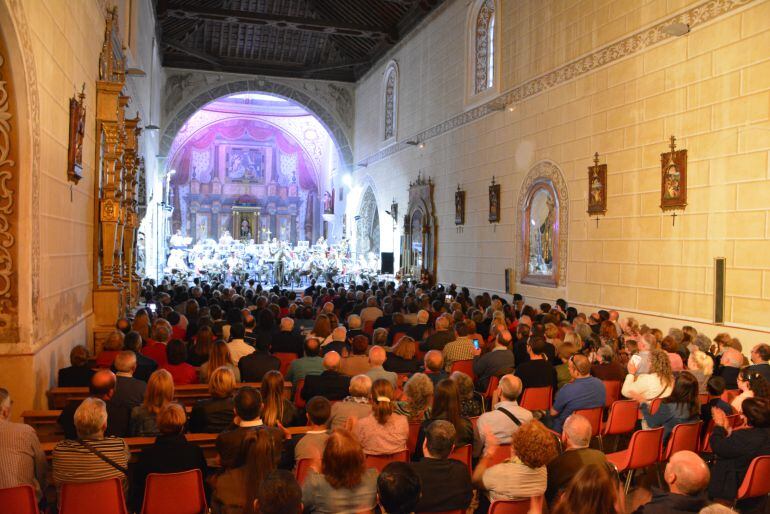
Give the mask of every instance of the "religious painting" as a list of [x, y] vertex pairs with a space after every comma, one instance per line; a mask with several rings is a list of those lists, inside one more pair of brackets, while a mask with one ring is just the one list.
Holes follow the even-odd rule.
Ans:
[[412, 215], [410, 224], [411, 246], [411, 260], [414, 269], [412, 271], [413, 275], [417, 276], [423, 267], [423, 214], [421, 210], [415, 210]]
[[208, 232], [209, 224], [209, 216], [206, 214], [198, 214], [197, 219], [195, 235], [196, 233], [196, 239], [199, 241], [209, 238]]
[[465, 191], [460, 190], [458, 185], [458, 189], [455, 193], [455, 225], [463, 225], [465, 222]]
[[278, 234], [277, 236], [280, 241], [285, 241], [289, 242], [292, 240], [291, 233], [291, 219], [290, 215], [277, 215], [277, 228]]
[[535, 183], [531, 188], [526, 199], [522, 221], [524, 249], [524, 276], [521, 282], [555, 287], [557, 283], [558, 270], [559, 242], [559, 204], [557, 195], [550, 181], [545, 180]]
[[247, 218], [243, 218], [240, 223], [239, 235], [239, 239], [248, 240], [253, 239], [253, 228], [251, 224]]
[[227, 176], [230, 180], [235, 181], [253, 182], [264, 185], [266, 172], [265, 167], [265, 148], [261, 147], [241, 147], [229, 146], [226, 151], [226, 170]]
[[595, 156], [594, 165], [588, 168], [589, 189], [588, 194], [588, 209], [587, 211], [589, 215], [604, 215], [607, 210], [607, 164], [598, 164], [598, 152]]
[[490, 223], [496, 223], [500, 221], [500, 200], [501, 188], [500, 184], [495, 184], [495, 180], [493, 176], [492, 183], [489, 187], [489, 215], [488, 219]]
[[322, 214], [334, 214], [334, 188], [331, 189], [333, 190], [324, 192], [323, 205], [324, 210]]
[[660, 206], [663, 211], [679, 209], [685, 209], [687, 202], [687, 150], [676, 150], [675, 137], [671, 135], [670, 142], [670, 151], [661, 154], [661, 202]]
[[70, 98], [69, 129], [68, 163], [67, 174], [68, 180], [77, 184], [83, 175], [82, 154], [85, 126], [85, 108], [84, 101], [85, 95], [84, 93], [85, 83], [81, 92], [75, 97]]
[[269, 241], [273, 235], [270, 229], [270, 215], [262, 215], [259, 219], [260, 224], [259, 227], [259, 242]]

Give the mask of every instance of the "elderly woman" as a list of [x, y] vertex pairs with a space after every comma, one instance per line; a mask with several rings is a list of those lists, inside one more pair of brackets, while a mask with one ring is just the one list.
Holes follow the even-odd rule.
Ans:
[[480, 416], [483, 410], [480, 398], [475, 394], [473, 380], [466, 374], [460, 371], [456, 371], [451, 374], [449, 378], [454, 381], [457, 385], [460, 398], [460, 410], [461, 416], [467, 418]]
[[695, 350], [690, 353], [687, 363], [687, 368], [697, 379], [699, 386], [699, 393], [707, 393], [707, 383], [713, 372], [713, 359], [701, 350]]
[[357, 375], [351, 379], [349, 387], [349, 395], [341, 401], [335, 402], [331, 407], [331, 412], [328, 425], [332, 430], [339, 428], [344, 428], [349, 417], [354, 417], [358, 419], [364, 418], [370, 415], [372, 411], [372, 407], [369, 401], [369, 397], [372, 385], [372, 381], [370, 377], [366, 375]]
[[395, 402], [395, 412], [405, 416], [411, 421], [421, 421], [430, 418], [430, 407], [434, 391], [433, 383], [428, 376], [423, 373], [415, 373], [406, 383], [404, 387], [404, 392], [406, 400]]
[[386, 347], [388, 344], [388, 330], [385, 328], [378, 328], [373, 331], [372, 337], [372, 346], [379, 346]]
[[214, 370], [209, 381], [209, 391], [211, 398], [199, 400], [192, 408], [189, 426], [191, 432], [210, 433], [220, 433], [229, 427], [233, 423], [234, 412], [233, 393], [236, 386], [235, 377], [230, 368], [223, 366]]

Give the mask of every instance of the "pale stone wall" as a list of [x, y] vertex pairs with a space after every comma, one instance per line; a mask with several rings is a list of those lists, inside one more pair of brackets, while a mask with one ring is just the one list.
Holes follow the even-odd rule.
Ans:
[[[153, 26], [151, 1], [132, 2], [97, 0], [1, 0], [0, 5], [3, 37], [9, 42], [12, 63], [27, 65], [14, 67], [16, 88], [23, 88], [24, 96], [20, 111], [27, 114], [21, 145], [32, 150], [20, 157], [19, 168], [23, 183], [16, 201], [23, 216], [19, 241], [20, 273], [20, 310], [22, 336], [19, 343], [0, 350], [0, 386], [8, 387], [15, 399], [14, 416], [27, 407], [46, 408], [45, 391], [55, 383], [57, 368], [69, 365], [69, 350], [76, 344], [90, 345], [90, 327], [93, 310], [92, 297], [95, 184], [95, 84], [98, 79], [99, 56], [104, 36], [106, 8], [118, 4], [122, 17], [121, 34], [125, 41], [128, 25], [128, 5], [132, 8], [132, 31]], [[66, 177], [68, 138], [69, 100], [84, 85], [86, 97], [86, 126], [83, 152], [84, 178], [72, 188]], [[128, 66], [144, 68], [148, 78], [128, 79], [126, 93], [134, 98], [126, 111], [131, 118], [137, 113], [146, 121], [149, 108], [149, 87], [141, 81], [149, 81], [151, 40], [133, 37], [127, 52]], [[145, 136], [140, 147], [150, 167], [157, 152], [157, 143]]]
[[[400, 68], [399, 141], [404, 141], [470, 109], [466, 101], [468, 2], [451, 2], [390, 53], [356, 87], [355, 162], [368, 162], [355, 173], [357, 183], [373, 181], [380, 206], [388, 205], [394, 196], [405, 211], [408, 185], [421, 171], [436, 183], [435, 200], [439, 219], [438, 280], [500, 293], [504, 288], [504, 268], [514, 268], [519, 245], [514, 212], [523, 178], [536, 163], [549, 159], [561, 169], [569, 188], [569, 252], [566, 288], [550, 289], [517, 284], [515, 289], [534, 302], [563, 297], [588, 309], [601, 304], [657, 321], [660, 327], [709, 322], [713, 306], [713, 258], [727, 257], [726, 320], [731, 333], [744, 326], [749, 339], [765, 338], [770, 310], [770, 271], [768, 150], [770, 141], [770, 1], [726, 1], [727, 11], [715, 13], [710, 1], [639, 1], [569, 2], [532, 0], [502, 3], [502, 94], [616, 41], [641, 33], [629, 55], [619, 61], [609, 54], [608, 63], [568, 80], [556, 79], [534, 95], [525, 94], [515, 111], [492, 112], [427, 139], [425, 148], [405, 147], [383, 157], [379, 136], [381, 114], [377, 108], [385, 65], [395, 58]], [[666, 152], [670, 134], [688, 151], [688, 207], [675, 221], [660, 212], [660, 153]], [[587, 214], [587, 171], [595, 151], [609, 167], [608, 213], [597, 225]], [[643, 42], [649, 28], [681, 12], [691, 16], [692, 33], [678, 38], [670, 37], [649, 46]], [[493, 175], [502, 186], [502, 221], [496, 227], [487, 222], [487, 189]], [[461, 233], [455, 229], [453, 193], [459, 183], [466, 191], [466, 224]], [[724, 329], [711, 326], [710, 336]], [[383, 235], [384, 247], [392, 237]]]

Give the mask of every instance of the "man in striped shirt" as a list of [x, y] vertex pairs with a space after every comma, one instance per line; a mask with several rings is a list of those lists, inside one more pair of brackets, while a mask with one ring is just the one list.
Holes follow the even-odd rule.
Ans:
[[8, 488], [26, 484], [31, 485], [35, 490], [38, 501], [42, 498], [41, 484], [45, 484], [47, 466], [46, 459], [38, 438], [33, 428], [21, 423], [14, 423], [9, 421], [12, 403], [10, 395], [6, 389], [0, 387], [0, 488]]
[[126, 471], [130, 455], [129, 448], [123, 439], [115, 437], [103, 437], [107, 424], [107, 410], [103, 400], [96, 398], [86, 398], [75, 411], [74, 419], [77, 432], [77, 439], [66, 439], [57, 444], [53, 452], [53, 478], [58, 490], [63, 483], [76, 482], [91, 482], [116, 477], [120, 479], [125, 490], [127, 486]]

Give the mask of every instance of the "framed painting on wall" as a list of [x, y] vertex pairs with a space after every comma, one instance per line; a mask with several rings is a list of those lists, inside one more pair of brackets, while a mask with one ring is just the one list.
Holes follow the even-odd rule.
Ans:
[[687, 202], [687, 149], [676, 150], [676, 138], [672, 135], [670, 139], [670, 151], [661, 154], [661, 202], [660, 206], [663, 211], [681, 209], [685, 209]]
[[489, 187], [489, 215], [488, 219], [490, 223], [496, 223], [500, 221], [500, 200], [501, 188], [500, 184], [496, 184], [493, 176], [492, 183]]
[[225, 153], [227, 178], [232, 181], [241, 181], [262, 184], [266, 183], [266, 159], [264, 147], [248, 147], [228, 146]]
[[607, 210], [607, 164], [599, 164], [598, 153], [595, 153], [594, 164], [588, 168], [589, 187], [588, 194], [588, 206], [587, 213], [590, 215], [604, 215]]
[[83, 84], [83, 90], [75, 97], [70, 98], [69, 127], [69, 137], [67, 179], [77, 184], [83, 175], [82, 154], [85, 126], [85, 107], [84, 102], [85, 96], [84, 92], [85, 84]]
[[465, 222], [465, 191], [461, 191], [458, 184], [458, 188], [455, 194], [455, 225], [463, 225]]

